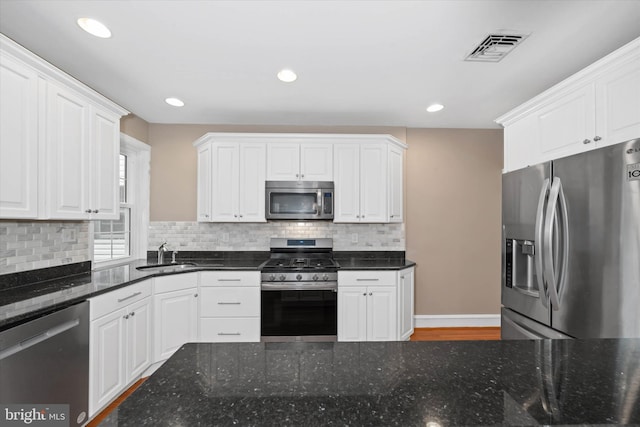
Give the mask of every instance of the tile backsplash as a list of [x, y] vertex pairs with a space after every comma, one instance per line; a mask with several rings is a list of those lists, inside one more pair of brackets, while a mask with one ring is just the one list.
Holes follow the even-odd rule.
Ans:
[[88, 238], [88, 229], [89, 223], [85, 221], [0, 221], [0, 274], [24, 271], [86, 261], [90, 260]]
[[326, 237], [333, 238], [334, 250], [345, 251], [357, 250], [376, 251], [405, 251], [405, 233], [404, 224], [339, 224], [321, 221], [304, 222], [292, 221], [276, 221], [264, 223], [210, 223], [163, 221], [150, 222], [149, 230], [148, 249], [153, 250], [166, 240], [169, 250], [199, 251], [231, 251], [235, 250], [252, 251], [268, 251], [270, 237]]

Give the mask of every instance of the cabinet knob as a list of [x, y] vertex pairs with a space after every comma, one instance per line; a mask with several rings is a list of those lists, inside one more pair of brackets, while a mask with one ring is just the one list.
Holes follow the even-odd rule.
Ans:
[[364, 214], [363, 216], [362, 214], [361, 218], [365, 218]]
[[243, 218], [243, 215], [239, 215], [240, 218]]
[[299, 174], [295, 174], [296, 178], [300, 177], [299, 176]]
[[132, 318], [135, 314], [135, 312], [131, 312], [130, 315]]
[[583, 142], [583, 144], [587, 144], [591, 143], [591, 140], [587, 139], [586, 138]]
[[91, 209], [87, 209], [86, 211], [85, 209], [85, 213], [91, 213]]
[[372, 292], [371, 293], [370, 291], [369, 296], [372, 296]]
[[304, 178], [305, 175], [303, 174], [301, 174], [301, 178]]
[[123, 316], [124, 319], [128, 319], [129, 317], [128, 313], [127, 315]]
[[194, 297], [198, 298], [196, 297], [198, 297], [198, 293], [197, 293], [193, 295], [195, 296]]
[[234, 217], [236, 218], [239, 216], [236, 214], [234, 214]]
[[596, 135], [593, 139], [595, 142], [596, 140], [596, 142], [601, 140], [602, 139], [601, 137]]
[[366, 296], [367, 295], [366, 291], [364, 294], [363, 292], [363, 296]]
[[356, 218], [360, 218], [360, 215], [356, 215]]
[[207, 214], [203, 215], [206, 217], [204, 218], [209, 218], [209, 215]]
[[93, 213], [97, 213], [95, 214], [99, 213], [99, 210], [95, 209], [97, 210], [93, 210]]

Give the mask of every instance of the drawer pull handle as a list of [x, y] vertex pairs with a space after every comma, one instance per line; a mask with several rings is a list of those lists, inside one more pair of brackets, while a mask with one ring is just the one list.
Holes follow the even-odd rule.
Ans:
[[216, 304], [221, 305], [239, 305], [242, 303], [240, 302], [219, 302]]
[[357, 278], [357, 281], [379, 281], [379, 279], [377, 278]]
[[242, 334], [238, 332], [232, 333], [227, 333], [221, 332], [217, 334], [220, 336], [238, 336]]
[[124, 298], [118, 299], [118, 303], [125, 301], [134, 297], [142, 294], [141, 290], [140, 292], [136, 292], [131, 295]]
[[241, 279], [218, 279], [219, 282], [237, 282], [241, 281]]

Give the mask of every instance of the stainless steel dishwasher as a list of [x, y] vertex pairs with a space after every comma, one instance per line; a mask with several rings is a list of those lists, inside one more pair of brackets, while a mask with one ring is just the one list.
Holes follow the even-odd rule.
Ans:
[[89, 304], [85, 301], [19, 325], [0, 333], [0, 404], [69, 404], [69, 426], [82, 425], [87, 421], [88, 409], [89, 343]]

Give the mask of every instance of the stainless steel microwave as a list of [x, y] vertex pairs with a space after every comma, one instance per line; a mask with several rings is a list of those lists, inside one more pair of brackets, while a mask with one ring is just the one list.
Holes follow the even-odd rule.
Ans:
[[266, 201], [265, 210], [267, 219], [302, 220], [332, 220], [334, 216], [334, 182], [293, 181], [266, 181]]

